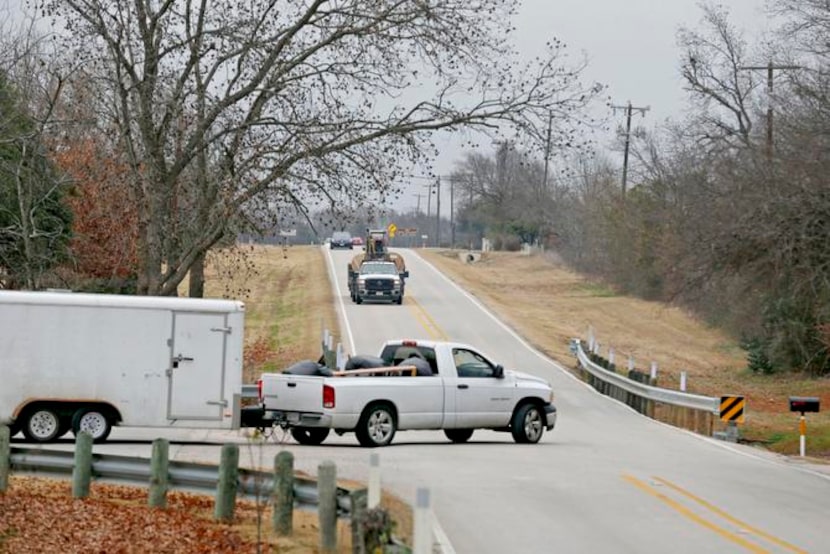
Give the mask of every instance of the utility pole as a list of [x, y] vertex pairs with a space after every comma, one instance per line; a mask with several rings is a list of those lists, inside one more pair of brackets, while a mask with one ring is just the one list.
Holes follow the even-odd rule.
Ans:
[[643, 117], [648, 110], [650, 110], [650, 106], [640, 107], [633, 107], [629, 100], [626, 106], [611, 105], [613, 111], [624, 110], [626, 114], [626, 127], [624, 151], [623, 171], [622, 178], [622, 197], [625, 198], [627, 185], [628, 161], [629, 157], [630, 139], [632, 113], [636, 111], [640, 112]]
[[767, 89], [768, 99], [767, 118], [766, 141], [766, 155], [768, 160], [772, 160], [773, 148], [773, 79], [775, 70], [793, 70], [802, 68], [796, 65], [776, 65], [770, 60], [766, 66], [743, 66], [739, 68], [742, 70], [763, 70], [767, 72]]
[[454, 179], [451, 175], [450, 180], [450, 217], [451, 235], [450, 248], [454, 250], [455, 238], [454, 208]]
[[436, 178], [437, 203], [436, 214], [436, 247], [440, 247], [440, 217], [441, 213], [440, 206], [440, 189], [441, 181], [440, 176]]
[[429, 218], [431, 211], [431, 197], [432, 189], [434, 185], [432, 184], [431, 184], [422, 185], [427, 189], [426, 197], [427, 195], [427, 218]]
[[551, 113], [549, 114], [546, 140], [545, 155], [543, 188], [547, 190], [548, 181], [549, 165], [549, 161], [551, 146], [552, 122], [553, 114]]
[[420, 193], [416, 193], [412, 195], [417, 198], [417, 207], [416, 209], [418, 214], [420, 214], [420, 204], [422, 196], [424, 196], [424, 195]]

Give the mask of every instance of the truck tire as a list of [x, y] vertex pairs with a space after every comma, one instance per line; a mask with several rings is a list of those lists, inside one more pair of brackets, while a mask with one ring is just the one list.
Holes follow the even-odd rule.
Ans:
[[82, 408], [75, 412], [72, 419], [72, 428], [73, 434], [77, 437], [82, 430], [92, 436], [93, 442], [104, 442], [110, 433], [112, 428], [112, 422], [109, 415], [106, 411], [96, 407]]
[[27, 440], [38, 442], [49, 442], [58, 438], [63, 430], [57, 409], [47, 406], [30, 409], [23, 418], [22, 431]]
[[535, 444], [540, 440], [543, 433], [545, 422], [544, 415], [538, 407], [533, 404], [523, 404], [515, 413], [511, 425], [511, 431], [515, 442]]
[[379, 447], [389, 445], [394, 437], [396, 430], [396, 422], [393, 410], [388, 404], [382, 403], [377, 403], [366, 408], [358, 423], [355, 433], [360, 444], [365, 447]]
[[356, 304], [362, 304], [363, 300], [363, 298], [358, 294], [356, 294], [354, 299]]
[[399, 296], [396, 300], [396, 304], [401, 305], [403, 301], [403, 296]]
[[301, 445], [320, 445], [326, 438], [330, 431], [328, 428], [313, 428], [295, 427], [291, 429], [291, 436]]
[[445, 429], [444, 433], [448, 439], [455, 443], [464, 443], [468, 441], [473, 434], [474, 430], [472, 429]]

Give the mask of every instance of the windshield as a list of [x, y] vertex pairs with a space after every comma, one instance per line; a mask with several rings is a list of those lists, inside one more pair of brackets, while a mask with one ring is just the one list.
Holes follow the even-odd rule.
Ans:
[[396, 275], [398, 271], [394, 263], [364, 263], [361, 267], [360, 272], [362, 274], [379, 275]]

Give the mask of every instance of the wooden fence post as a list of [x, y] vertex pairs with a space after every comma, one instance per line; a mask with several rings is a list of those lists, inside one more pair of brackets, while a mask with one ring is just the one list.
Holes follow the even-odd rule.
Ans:
[[228, 522], [233, 521], [238, 482], [239, 446], [234, 444], [226, 444], [222, 446], [220, 461], [219, 474], [215, 503], [214, 517], [218, 520]]
[[153, 441], [150, 470], [150, 483], [149, 488], [148, 503], [150, 507], [159, 508], [166, 508], [167, 504], [167, 496], [169, 480], [169, 442], [165, 439], [158, 438]]
[[336, 551], [337, 545], [337, 510], [336, 467], [333, 461], [322, 461], [318, 467], [318, 513], [320, 533], [320, 550], [325, 553], [332, 553]]
[[6, 492], [8, 486], [10, 470], [10, 459], [11, 451], [10, 441], [11, 435], [9, 426], [4, 425], [0, 425], [0, 494]]
[[90, 486], [92, 469], [92, 450], [93, 440], [91, 435], [86, 432], [82, 431], [76, 436], [75, 445], [73, 475], [72, 492], [73, 498], [88, 498]]
[[368, 500], [369, 492], [365, 489], [357, 489], [350, 493], [351, 524], [352, 550], [352, 554], [366, 554], [365, 541], [365, 537], [363, 532], [368, 506]]
[[282, 451], [275, 456], [274, 486], [272, 493], [273, 510], [272, 515], [272, 528], [277, 535], [288, 536], [293, 533], [293, 506], [294, 496], [293, 492], [294, 480], [294, 458], [292, 453], [288, 451]]

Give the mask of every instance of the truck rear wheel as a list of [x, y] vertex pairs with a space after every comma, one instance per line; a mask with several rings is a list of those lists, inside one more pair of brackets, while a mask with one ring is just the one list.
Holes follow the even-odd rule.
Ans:
[[99, 408], [82, 408], [75, 413], [72, 419], [72, 430], [76, 438], [82, 431], [89, 434], [92, 438], [94, 442], [103, 442], [110, 434], [112, 427], [112, 423], [107, 413]]
[[366, 409], [361, 417], [357, 427], [355, 433], [360, 444], [365, 447], [376, 447], [385, 446], [391, 443], [396, 431], [396, 423], [395, 416], [391, 407], [387, 404], [374, 404]]
[[28, 440], [36, 442], [49, 442], [58, 438], [64, 429], [61, 424], [60, 418], [57, 410], [51, 407], [39, 407], [33, 409], [26, 414], [23, 419], [22, 431], [24, 435]]
[[301, 445], [319, 445], [326, 439], [330, 431], [328, 428], [313, 428], [295, 427], [291, 429], [291, 436]]
[[454, 443], [464, 443], [468, 441], [473, 434], [474, 430], [472, 429], [445, 429], [444, 432], [447, 438]]
[[539, 442], [543, 433], [545, 421], [544, 416], [538, 407], [532, 404], [525, 404], [517, 410], [511, 423], [511, 432], [516, 443], [529, 443], [533, 444]]

